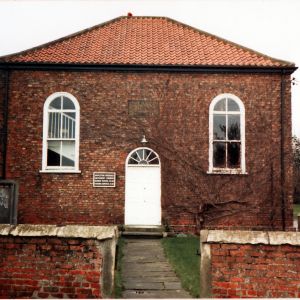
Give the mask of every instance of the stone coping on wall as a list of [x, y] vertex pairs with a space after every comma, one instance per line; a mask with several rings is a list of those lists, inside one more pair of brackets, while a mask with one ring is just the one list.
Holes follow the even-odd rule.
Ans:
[[52, 225], [42, 225], [24, 224], [14, 225], [4, 224], [0, 224], [0, 236], [6, 236], [13, 235], [11, 236], [34, 237], [43, 237], [47, 236], [50, 237], [71, 238], [75, 238], [94, 239], [101, 240], [110, 239], [118, 237], [118, 230], [117, 226], [95, 226], [73, 225], [60, 226]]
[[222, 243], [245, 244], [255, 244], [278, 245], [286, 244], [293, 245], [300, 245], [300, 232], [271, 231], [258, 231], [222, 230], [201, 230], [200, 237], [201, 243]]
[[[247, 244], [260, 246], [259, 245], [279, 246], [283, 245], [300, 246], [300, 232], [284, 231], [252, 231], [230, 230], [201, 230], [200, 235], [201, 260], [200, 267], [200, 298], [209, 298], [213, 297], [212, 290], [212, 259], [213, 251], [211, 245], [214, 244], [228, 244], [243, 245]], [[237, 282], [224, 282], [227, 284], [237, 285]], [[220, 268], [215, 266], [216, 269]], [[224, 259], [226, 258], [224, 253]], [[229, 294], [226, 294], [227, 297]], [[255, 246], [253, 246], [254, 250]]]

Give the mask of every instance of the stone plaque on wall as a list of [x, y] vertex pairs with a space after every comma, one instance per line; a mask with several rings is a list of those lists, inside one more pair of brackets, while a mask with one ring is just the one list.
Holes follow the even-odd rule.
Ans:
[[116, 173], [114, 172], [94, 172], [93, 175], [93, 187], [115, 187], [116, 185]]
[[128, 103], [128, 112], [129, 116], [138, 117], [158, 116], [159, 114], [159, 103], [158, 101], [146, 100], [129, 100]]

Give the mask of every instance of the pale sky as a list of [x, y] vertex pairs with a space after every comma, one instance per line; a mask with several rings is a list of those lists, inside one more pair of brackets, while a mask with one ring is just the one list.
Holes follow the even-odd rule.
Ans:
[[[232, 41], [273, 57], [293, 62], [300, 67], [300, 0], [130, 0], [79, 0], [75, 1], [63, 0], [37, 0], [33, 1], [19, 0], [0, 0], [0, 56], [24, 50], [53, 40], [122, 15], [126, 15], [130, 11], [133, 15], [156, 16], [166, 16]], [[300, 71], [296, 71], [293, 75], [299, 83], [292, 87], [292, 93], [293, 133], [300, 137]]]

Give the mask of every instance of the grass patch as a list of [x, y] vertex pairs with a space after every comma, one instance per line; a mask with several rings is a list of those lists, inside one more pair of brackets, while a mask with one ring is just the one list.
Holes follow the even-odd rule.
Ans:
[[165, 253], [182, 283], [183, 288], [189, 292], [194, 298], [198, 298], [199, 296], [200, 269], [199, 268], [200, 260], [200, 256], [196, 255], [199, 248], [199, 237], [193, 236], [189, 236], [185, 237], [174, 237], [166, 238], [162, 239], [162, 243]]
[[120, 237], [118, 240], [117, 245], [116, 268], [115, 272], [114, 291], [114, 298], [122, 298], [123, 285], [122, 284], [122, 266], [123, 252], [123, 248], [125, 244], [125, 242], [124, 238]]
[[295, 219], [299, 213], [300, 215], [300, 204], [294, 204], [293, 207], [293, 215]]

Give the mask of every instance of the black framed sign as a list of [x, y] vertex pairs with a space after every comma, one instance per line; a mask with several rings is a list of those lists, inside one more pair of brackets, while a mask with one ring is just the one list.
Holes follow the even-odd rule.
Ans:
[[115, 187], [116, 185], [116, 173], [114, 172], [94, 172], [93, 175], [93, 187]]
[[17, 213], [18, 193], [18, 184], [16, 181], [10, 180], [0, 180], [0, 224], [17, 224]]

